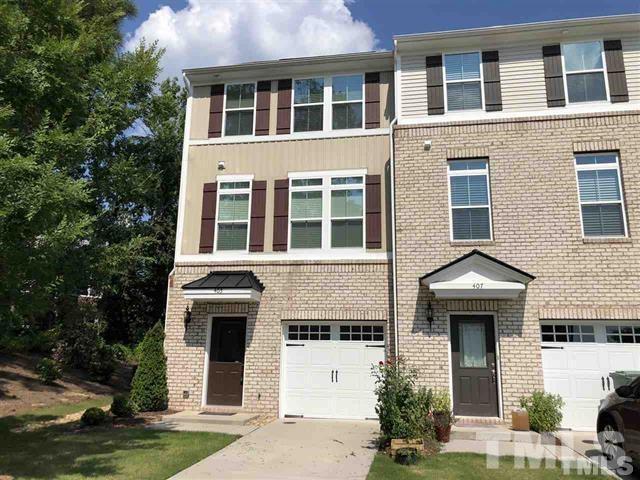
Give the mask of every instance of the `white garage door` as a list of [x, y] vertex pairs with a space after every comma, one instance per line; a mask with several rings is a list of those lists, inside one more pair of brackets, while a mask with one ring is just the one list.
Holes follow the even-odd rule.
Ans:
[[545, 390], [562, 396], [565, 403], [562, 427], [577, 430], [595, 430], [598, 409], [601, 399], [615, 389], [610, 373], [619, 370], [640, 370], [640, 324], [631, 324], [584, 322], [541, 322], [542, 340], [542, 356]]
[[376, 418], [375, 408], [376, 398], [374, 393], [375, 379], [372, 374], [372, 367], [385, 359], [385, 336], [384, 325], [380, 323], [345, 323], [341, 324], [319, 323], [286, 323], [283, 328], [284, 356], [282, 378], [284, 395], [283, 408], [284, 415], [301, 415], [307, 417], [330, 418]]

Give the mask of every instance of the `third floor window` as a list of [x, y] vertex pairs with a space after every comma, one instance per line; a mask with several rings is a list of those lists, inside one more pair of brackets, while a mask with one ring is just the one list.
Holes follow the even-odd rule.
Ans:
[[294, 80], [294, 119], [293, 123], [294, 127], [293, 132], [303, 132], [323, 130], [324, 87], [324, 78], [312, 78], [308, 79]]
[[225, 136], [249, 135], [253, 135], [254, 121], [255, 83], [245, 83], [243, 84], [227, 84], [226, 89], [225, 120]]
[[444, 60], [446, 87], [446, 101], [447, 111], [474, 110], [483, 109], [482, 90], [481, 61], [479, 52], [472, 52], [470, 53], [444, 54]]
[[601, 41], [591, 41], [593, 42], [571, 43], [562, 45], [565, 80], [569, 103], [574, 103], [600, 101], [607, 101], [607, 96], [603, 47]]

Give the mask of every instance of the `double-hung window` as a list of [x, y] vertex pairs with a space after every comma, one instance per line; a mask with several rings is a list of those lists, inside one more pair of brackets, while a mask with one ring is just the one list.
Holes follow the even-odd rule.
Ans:
[[619, 162], [618, 156], [614, 153], [594, 154], [576, 155], [575, 160], [583, 231], [584, 237], [613, 236], [626, 236], [626, 223], [624, 203], [622, 192]]
[[598, 41], [571, 43], [563, 44], [562, 48], [565, 79], [569, 103], [601, 101], [606, 101], [607, 97], [604, 52], [602, 42]]
[[292, 249], [301, 248], [322, 248], [323, 194], [323, 178], [309, 178], [307, 179], [291, 179], [290, 223], [290, 245]]
[[249, 135], [253, 135], [254, 121], [255, 83], [245, 83], [243, 84], [227, 84], [226, 89], [225, 112], [225, 136]]
[[473, 160], [452, 160], [448, 162], [448, 172], [451, 212], [451, 234], [453, 240], [490, 240], [492, 236], [491, 212], [488, 161], [484, 159], [475, 159]]
[[311, 78], [305, 79], [294, 80], [294, 91], [293, 100], [294, 132], [303, 132], [323, 130], [324, 89], [324, 78]]
[[359, 176], [352, 177], [336, 177], [331, 179], [331, 248], [341, 248], [346, 247], [357, 248], [363, 246], [363, 214], [364, 210], [363, 199], [363, 177]]
[[483, 108], [482, 85], [481, 60], [479, 51], [468, 53], [444, 54], [444, 65], [446, 85], [446, 99], [447, 111], [475, 110]]
[[363, 75], [350, 75], [348, 76], [337, 76], [332, 78], [332, 126], [334, 130], [345, 129], [362, 128], [363, 118]]
[[249, 210], [250, 194], [251, 181], [220, 181], [218, 192], [217, 232], [216, 236], [217, 240], [217, 251], [223, 251], [227, 250], [236, 251], [243, 251], [248, 249]]

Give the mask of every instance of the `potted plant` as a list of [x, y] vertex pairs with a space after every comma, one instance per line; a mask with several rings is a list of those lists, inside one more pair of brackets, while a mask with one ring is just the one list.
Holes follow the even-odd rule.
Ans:
[[445, 391], [436, 391], [433, 397], [433, 409], [432, 414], [435, 428], [436, 438], [439, 442], [448, 443], [450, 438], [451, 427], [455, 420], [451, 407], [450, 395]]

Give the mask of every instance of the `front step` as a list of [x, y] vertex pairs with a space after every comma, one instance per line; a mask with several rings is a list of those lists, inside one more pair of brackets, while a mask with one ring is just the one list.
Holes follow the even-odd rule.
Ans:
[[258, 417], [258, 414], [242, 413], [218, 413], [194, 411], [183, 411], [177, 413], [163, 416], [161, 421], [182, 424], [202, 424], [227, 425], [242, 426], [246, 425], [251, 421]]
[[543, 443], [542, 438], [538, 433], [531, 431], [515, 431], [510, 429], [503, 425], [485, 425], [463, 426], [453, 425], [450, 436], [451, 440], [463, 440], [488, 441], [513, 442], [522, 443], [530, 443], [534, 444]]

